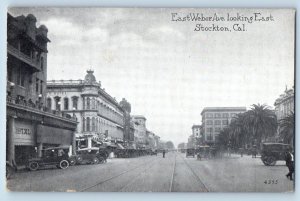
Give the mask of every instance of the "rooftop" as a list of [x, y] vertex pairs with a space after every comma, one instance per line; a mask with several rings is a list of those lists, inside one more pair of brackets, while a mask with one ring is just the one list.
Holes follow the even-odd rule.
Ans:
[[209, 112], [216, 111], [220, 112], [225, 111], [246, 111], [246, 107], [206, 107], [202, 110], [201, 115], [205, 112]]

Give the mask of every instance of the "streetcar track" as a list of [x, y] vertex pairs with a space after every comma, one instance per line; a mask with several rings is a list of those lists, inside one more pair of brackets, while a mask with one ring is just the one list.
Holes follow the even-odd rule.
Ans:
[[152, 165], [147, 168], [146, 168], [138, 173], [135, 177], [135, 178], [130, 181], [130, 182], [126, 184], [118, 190], [119, 192], [126, 188], [128, 186], [132, 184], [138, 179], [139, 179], [138, 175], [139, 176], [144, 173], [155, 165], [154, 164], [153, 162]]
[[[123, 175], [127, 173], [137, 169], [149, 163], [150, 162], [148, 161], [144, 163], [142, 163], [142, 164], [128, 170], [126, 170], [118, 174], [108, 178], [96, 183], [97, 184], [94, 184], [80, 190], [79, 191], [79, 192], [83, 192], [95, 187], [100, 185], [106, 182], [110, 181]], [[150, 161], [151, 162], [152, 162], [156, 159], [154, 159]]]
[[201, 179], [195, 172], [191, 167], [182, 156], [180, 156], [183, 160], [186, 165], [190, 170], [193, 174], [198, 182], [204, 187], [205, 191], [206, 192], [210, 192], [210, 191], [207, 186], [203, 183]]
[[175, 153], [175, 157], [173, 158], [175, 158], [173, 168], [173, 172], [172, 173], [170, 185], [169, 192], [172, 192], [173, 186], [174, 177], [176, 164], [176, 159], [177, 153]]

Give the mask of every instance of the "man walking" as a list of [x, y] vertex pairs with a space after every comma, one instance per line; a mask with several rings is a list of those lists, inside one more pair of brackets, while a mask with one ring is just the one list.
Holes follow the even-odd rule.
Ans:
[[288, 174], [285, 174], [287, 175], [285, 176], [291, 180], [293, 180], [294, 166], [294, 157], [291, 151], [287, 151], [289, 152], [286, 152], [286, 166], [287, 166], [289, 170]]
[[162, 155], [163, 153], [163, 158], [165, 158], [165, 150], [163, 150]]

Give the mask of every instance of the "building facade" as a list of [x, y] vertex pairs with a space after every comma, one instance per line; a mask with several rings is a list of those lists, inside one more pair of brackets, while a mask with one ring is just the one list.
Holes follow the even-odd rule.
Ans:
[[274, 104], [275, 108], [275, 113], [277, 117], [278, 120], [280, 120], [288, 116], [291, 112], [295, 112], [294, 105], [294, 98], [295, 100], [294, 93], [294, 86], [293, 88], [288, 90], [286, 87], [286, 89], [283, 95], [282, 93], [279, 98], [277, 98]]
[[134, 139], [136, 146], [136, 148], [145, 148], [146, 146], [147, 135], [146, 122], [146, 118], [144, 116], [140, 115], [134, 115], [130, 117], [133, 123], [134, 127]]
[[203, 130], [201, 125], [193, 125], [192, 128], [192, 133], [194, 140], [195, 147], [196, 146], [202, 145], [204, 141], [203, 138]]
[[86, 147], [88, 148], [96, 146], [101, 142], [106, 141], [123, 143], [124, 137], [123, 133], [124, 129], [124, 110], [115, 99], [111, 96], [101, 87], [101, 83], [97, 82], [92, 70], [88, 70], [84, 80], [52, 80], [47, 82], [47, 106], [57, 111], [73, 116], [77, 119], [78, 123], [76, 131], [76, 145], [80, 148]]
[[47, 60], [47, 43], [51, 41], [47, 37], [48, 29], [43, 25], [37, 28], [36, 25], [37, 19], [32, 15], [14, 17], [8, 13], [7, 24], [7, 96], [6, 107], [7, 111], [6, 132], [6, 159], [10, 164], [23, 165], [32, 157], [41, 156], [43, 149], [47, 147], [60, 146], [74, 146], [74, 134], [77, 124], [76, 120], [66, 116], [61, 113], [57, 113], [46, 107], [45, 103], [46, 99]]
[[202, 111], [201, 113], [202, 117], [202, 123], [204, 138], [204, 143], [209, 144], [213, 144], [217, 142], [221, 130], [226, 127], [230, 124], [232, 118], [236, 116], [237, 114], [246, 112], [246, 107], [205, 107]]
[[131, 105], [124, 97], [120, 103], [121, 108], [124, 110], [124, 145], [128, 147], [132, 146], [134, 142], [134, 127], [131, 121], [131, 115], [130, 117], [131, 109]]

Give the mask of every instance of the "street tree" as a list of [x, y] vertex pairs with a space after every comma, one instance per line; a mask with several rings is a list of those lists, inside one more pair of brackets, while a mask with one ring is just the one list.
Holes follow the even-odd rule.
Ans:
[[294, 112], [291, 112], [289, 115], [279, 121], [279, 133], [280, 137], [283, 141], [285, 143], [292, 144], [293, 146], [295, 134], [295, 116]]
[[277, 128], [277, 119], [274, 111], [270, 109], [268, 105], [253, 104], [251, 110], [249, 110], [246, 114], [246, 119], [245, 123], [247, 128], [251, 130], [249, 131], [252, 132], [251, 138], [252, 142], [258, 143], [256, 144], [258, 145], [262, 140], [263, 139], [267, 139], [267, 137], [270, 137], [275, 135]]

